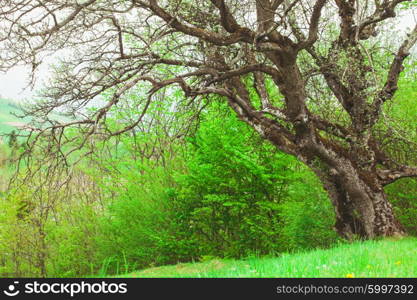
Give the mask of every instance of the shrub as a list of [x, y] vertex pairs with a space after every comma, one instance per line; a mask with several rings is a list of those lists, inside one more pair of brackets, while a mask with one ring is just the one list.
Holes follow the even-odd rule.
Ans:
[[[301, 178], [312, 176], [310, 172], [292, 157], [276, 150], [268, 143], [259, 138], [254, 137], [252, 131], [244, 124], [231, 115], [220, 117], [213, 113], [204, 119], [195, 137], [190, 140], [191, 147], [189, 156], [186, 161], [189, 172], [177, 178], [180, 188], [177, 201], [182, 204], [182, 210], [186, 211], [193, 234], [202, 246], [205, 255], [236, 257], [248, 256], [252, 253], [262, 254], [275, 253], [283, 250], [327, 246], [336, 238], [331, 228], [334, 221], [330, 202], [324, 192], [312, 185], [320, 186], [315, 180], [306, 181]], [[291, 234], [297, 235], [291, 238]]]
[[399, 220], [406, 230], [408, 234], [416, 236], [417, 234], [417, 192], [416, 194], [417, 186], [417, 179], [413, 178], [407, 178], [395, 182], [386, 187], [386, 192], [390, 202], [394, 205], [395, 213]]
[[287, 199], [280, 207], [280, 215], [282, 222], [281, 238], [286, 248], [285, 251], [294, 251], [317, 248], [326, 248], [335, 243], [339, 239], [333, 228], [335, 221], [334, 211], [331, 203], [326, 193], [317, 181], [314, 174], [306, 172], [304, 178], [291, 190]]
[[182, 220], [182, 212], [177, 209], [172, 201], [168, 180], [169, 174], [162, 168], [155, 168], [145, 172], [139, 168], [129, 170], [128, 180], [118, 187], [119, 191], [107, 208], [107, 213], [101, 219], [101, 225], [102, 231], [98, 241], [101, 260], [106, 262], [106, 272], [115, 273], [119, 272], [122, 265], [123, 271], [127, 272], [126, 268], [133, 269], [154, 265], [171, 264], [191, 260], [198, 255], [198, 250]]

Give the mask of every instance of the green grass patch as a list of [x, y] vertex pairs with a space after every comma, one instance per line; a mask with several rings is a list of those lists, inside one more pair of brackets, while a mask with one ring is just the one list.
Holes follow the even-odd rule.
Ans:
[[156, 277], [183, 278], [187, 277], [200, 278], [231, 278], [264, 277], [271, 278], [294, 277], [302, 278], [335, 277], [417, 277], [417, 238], [404, 238], [402, 239], [389, 239], [377, 241], [356, 242], [349, 244], [342, 244], [330, 249], [283, 255], [275, 258], [252, 258], [241, 260], [216, 259], [205, 262], [181, 264], [151, 268], [117, 276], [125, 278], [130, 277]]

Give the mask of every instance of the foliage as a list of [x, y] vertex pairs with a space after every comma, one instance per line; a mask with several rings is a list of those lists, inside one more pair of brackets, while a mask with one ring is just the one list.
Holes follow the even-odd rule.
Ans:
[[[23, 185], [6, 188], [12, 165], [13, 150], [5, 143], [0, 145], [1, 178], [0, 211], [0, 276], [30, 276], [73, 277], [99, 274], [103, 275], [125, 273], [146, 267], [205, 260], [208, 267], [197, 276], [322, 276], [344, 276], [344, 273], [359, 276], [408, 276], [410, 268], [389, 263], [378, 269], [366, 254], [368, 250], [378, 253], [378, 245], [401, 252], [405, 262], [408, 257], [405, 251], [414, 240], [407, 239], [398, 247], [388, 243], [355, 244], [352, 249], [365, 257], [349, 256], [356, 264], [342, 258], [346, 251], [345, 247], [296, 255], [292, 258], [284, 253], [331, 247], [339, 241], [333, 229], [334, 213], [330, 202], [317, 177], [294, 158], [279, 151], [252, 131], [249, 126], [239, 121], [223, 103], [213, 102], [199, 112], [198, 123], [176, 105], [182, 101], [183, 95], [171, 93], [166, 102], [150, 107], [151, 117], [132, 133], [126, 133], [105, 144], [98, 140], [94, 141], [97, 151], [88, 157], [75, 169], [65, 189], [58, 188], [66, 173], [55, 173], [41, 166], [38, 175]], [[388, 130], [396, 130], [395, 124], [401, 124], [402, 131], [393, 135], [397, 140], [388, 150], [401, 161], [412, 161], [413, 157], [408, 155], [400, 136], [416, 142], [415, 113], [415, 77], [410, 76], [401, 78], [400, 92], [396, 95], [397, 106], [384, 106], [385, 119], [376, 127], [382, 134]], [[396, 215], [410, 235], [417, 235], [416, 179], [401, 179], [386, 187], [386, 192], [395, 209]], [[143, 94], [131, 94], [125, 107], [118, 107], [106, 121], [114, 131], [123, 126], [125, 120], [137, 118], [140, 113], [136, 103]], [[212, 258], [246, 258], [232, 266], [238, 270], [210, 271], [211, 266], [217, 267], [226, 261]], [[258, 255], [284, 255], [277, 259], [249, 259]], [[336, 261], [339, 269], [330, 268], [329, 262]], [[166, 106], [177, 108], [165, 114]], [[34, 156], [41, 161], [42, 152]], [[10, 146], [19, 147], [14, 141]], [[25, 175], [21, 171], [18, 180]], [[282, 273], [277, 273], [277, 264]]]
[[[93, 197], [98, 197], [99, 193], [91, 187], [91, 181], [78, 173], [71, 181], [71, 190], [62, 190], [56, 184], [63, 181], [62, 177], [55, 177], [41, 171], [38, 175], [37, 181], [24, 185], [16, 185], [0, 198], [0, 224], [1, 222], [0, 233], [2, 259], [0, 269], [1, 276], [22, 277], [43, 277], [47, 276], [72, 277], [84, 275], [91, 272], [96, 250], [94, 244], [95, 230], [97, 230], [97, 214], [100, 209]], [[44, 181], [47, 175], [48, 184]]]
[[392, 184], [387, 187], [386, 190], [387, 194], [395, 209], [397, 216], [409, 235], [417, 236], [417, 192], [416, 194], [417, 186], [417, 179], [407, 178], [409, 179], [403, 179]]
[[231, 114], [227, 114], [227, 108], [214, 106], [211, 112], [203, 115], [201, 125], [196, 135], [189, 139], [190, 147], [187, 160], [188, 173], [178, 177], [180, 188], [177, 199], [183, 206], [182, 210], [187, 211], [191, 229], [203, 247], [205, 254], [217, 256], [240, 257], [249, 255], [253, 253], [263, 254], [282, 251], [287, 248], [286, 241], [281, 239], [281, 232], [282, 221], [279, 216], [282, 203], [288, 200], [291, 189], [295, 190], [299, 188], [299, 180], [308, 172], [304, 169], [296, 169], [299, 165], [293, 158], [274, 149], [270, 144], [255, 136], [248, 127]]
[[339, 239], [335, 231], [332, 229], [334, 225], [334, 211], [327, 195], [318, 182], [318, 179], [305, 169], [304, 176], [298, 184], [290, 190], [290, 196], [287, 201], [281, 205], [280, 216], [283, 221], [281, 233], [281, 238], [284, 243], [286, 251], [298, 251], [307, 249], [322, 248], [326, 248], [336, 243]]
[[106, 269], [115, 272], [122, 266], [130, 268], [135, 268], [153, 265], [169, 264], [190, 260], [198, 255], [198, 251], [193, 240], [181, 219], [181, 211], [176, 211], [175, 204], [170, 198], [170, 176], [167, 169], [157, 168], [150, 171], [143, 169], [144, 165], [134, 165], [129, 169], [118, 168], [119, 175], [123, 182], [114, 183], [115, 176], [112, 180], [117, 188], [117, 195], [108, 206], [108, 211], [100, 220], [102, 234], [98, 237], [99, 253], [106, 265]]
[[99, 169], [100, 186], [112, 197], [107, 212], [102, 219], [103, 236], [99, 240], [99, 251], [107, 272], [114, 272], [121, 268], [134, 268], [202, 259], [206, 257], [245, 257], [255, 253], [259, 254], [278, 253], [284, 250], [296, 250], [308, 247], [329, 246], [334, 236], [331, 226], [333, 216], [330, 208], [322, 203], [328, 200], [323, 191], [311, 188], [308, 194], [312, 203], [319, 201], [317, 206], [306, 207], [305, 215], [298, 215], [297, 220], [306, 225], [321, 206], [326, 208], [320, 215], [323, 219], [310, 222], [306, 234], [314, 234], [317, 238], [326, 237], [321, 242], [297, 244], [287, 236], [291, 230], [301, 231], [307, 229], [298, 224], [284, 232], [283, 227], [292, 223], [282, 214], [287, 204], [296, 193], [300, 202], [307, 183], [302, 178], [314, 176], [293, 158], [278, 151], [269, 144], [253, 134], [248, 126], [238, 121], [225, 106], [215, 103], [200, 116], [200, 126], [194, 135], [174, 146], [176, 156], [163, 160], [164, 164], [155, 165], [155, 160], [137, 160], [131, 153], [133, 144], [143, 143], [142, 135], [138, 132], [135, 138], [122, 138], [118, 145], [118, 153], [123, 155], [108, 157]]
[[[417, 164], [417, 158], [414, 154], [417, 147], [417, 124], [415, 121], [417, 114], [417, 107], [414, 102], [417, 97], [416, 83], [417, 81], [417, 75], [416, 70], [417, 62], [414, 62], [407, 66], [408, 73], [401, 78], [399, 91], [396, 95], [396, 105], [385, 105], [385, 113], [384, 126], [388, 132], [394, 132], [395, 141], [389, 150], [397, 161]], [[385, 188], [388, 197], [394, 207], [399, 220], [409, 234], [417, 236], [417, 180], [414, 178], [405, 178], [391, 184]]]
[[[255, 255], [276, 254], [319, 248], [328, 248], [339, 240], [333, 230], [334, 214], [329, 199], [314, 174], [291, 157], [278, 151], [267, 142], [254, 135], [248, 126], [241, 122], [222, 104], [215, 102], [201, 112], [197, 130], [188, 137], [171, 140], [169, 136], [163, 136], [165, 119], [159, 116], [160, 124], [151, 131], [123, 135], [94, 156], [89, 163], [82, 164], [69, 184], [69, 192], [50, 189], [59, 179], [51, 176], [41, 190], [37, 189], [45, 173], [39, 173], [38, 181], [19, 189], [9, 190], [1, 200], [0, 233], [2, 259], [0, 269], [2, 276], [38, 276], [73, 277], [91, 274], [108, 274], [127, 273], [140, 268], [193, 261], [204, 261], [216, 257], [243, 258]], [[415, 179], [399, 181], [387, 187], [387, 193], [394, 205], [397, 215], [410, 234], [416, 234]], [[110, 122], [117, 128], [116, 118], [128, 118], [128, 113], [118, 112]], [[49, 203], [52, 209], [44, 219], [42, 203]], [[399, 102], [407, 98], [407, 88], [399, 96]], [[10, 150], [4, 145], [4, 156], [7, 160]], [[389, 111], [390, 115], [396, 118], [404, 114]]]

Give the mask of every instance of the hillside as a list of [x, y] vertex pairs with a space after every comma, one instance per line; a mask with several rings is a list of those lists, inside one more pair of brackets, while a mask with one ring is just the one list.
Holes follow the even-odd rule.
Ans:
[[378, 241], [357, 242], [350, 244], [342, 244], [331, 249], [292, 254], [285, 254], [276, 258], [254, 258], [243, 260], [227, 260], [215, 259], [205, 262], [180, 264], [169, 266], [157, 267], [129, 273], [116, 277], [218, 277], [224, 278], [239, 277], [300, 277], [304, 278], [329, 277], [417, 277], [417, 263], [415, 259], [417, 252], [417, 238], [405, 238], [400, 240], [391, 239]]
[[[24, 113], [21, 108], [21, 104], [18, 103], [12, 100], [6, 99], [0, 99], [0, 136], [9, 133], [13, 130], [19, 129], [29, 123], [31, 119], [30, 117], [21, 118], [17, 117], [20, 116]], [[61, 115], [56, 113], [52, 113], [50, 117], [57, 120], [64, 121], [68, 119]]]
[[0, 135], [3, 134], [8, 133], [17, 128], [25, 124], [25, 120], [21, 120], [23, 119], [17, 117], [16, 114], [18, 115], [22, 114], [22, 112], [18, 104], [17, 104], [11, 100], [0, 99]]

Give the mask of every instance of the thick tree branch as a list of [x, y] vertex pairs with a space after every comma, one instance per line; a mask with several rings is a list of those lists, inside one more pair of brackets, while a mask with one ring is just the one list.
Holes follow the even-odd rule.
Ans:
[[239, 30], [242, 30], [242, 28], [236, 21], [234, 17], [231, 13], [229, 9], [224, 0], [211, 0], [212, 3], [219, 9], [221, 18], [221, 23], [224, 28], [230, 33], [234, 33]]
[[395, 11], [396, 6], [401, 3], [403, 2], [407, 2], [410, 0], [396, 0], [392, 1], [385, 1], [381, 4], [376, 6], [374, 13], [370, 16], [364, 19], [359, 25], [359, 30], [358, 28], [359, 33], [363, 31], [366, 27], [373, 24], [378, 23], [389, 18], [392, 18], [396, 16]]
[[306, 48], [310, 47], [315, 43], [318, 38], [319, 20], [320, 22], [321, 13], [327, 1], [328, 0], [317, 0], [313, 8], [313, 11], [310, 20], [308, 37], [307, 40], [301, 42], [297, 44], [297, 50], [305, 49]]
[[410, 53], [410, 49], [417, 43], [417, 24], [412, 31], [407, 37], [402, 44], [396, 54], [391, 64], [387, 77], [387, 79], [382, 90], [381, 90], [376, 98], [373, 103], [374, 123], [378, 118], [380, 113], [381, 107], [385, 102], [393, 98], [394, 95], [398, 88], [398, 82], [400, 75], [403, 70], [403, 66], [404, 60], [408, 57]]
[[394, 182], [399, 179], [403, 178], [412, 177], [417, 177], [417, 168], [413, 167], [403, 166], [399, 168], [392, 170], [377, 170], [377, 173], [379, 178], [384, 186]]
[[142, 1], [135, 1], [145, 7], [149, 8], [154, 13], [165, 21], [168, 25], [177, 30], [185, 34], [196, 37], [219, 46], [224, 46], [234, 44], [243, 41], [251, 43], [255, 37], [255, 33], [247, 28], [241, 28], [235, 32], [227, 36], [214, 32], [209, 31], [199, 27], [192, 27], [181, 22], [170, 14], [160, 6], [158, 4], [157, 0], [149, 0], [149, 4]]

